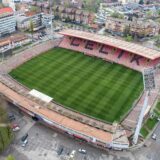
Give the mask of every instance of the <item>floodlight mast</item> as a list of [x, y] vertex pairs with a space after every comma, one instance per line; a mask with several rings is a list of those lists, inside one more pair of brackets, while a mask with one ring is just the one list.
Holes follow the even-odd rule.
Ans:
[[49, 0], [50, 13], [51, 21], [50, 20], [51, 25], [50, 23], [51, 27], [51, 41], [53, 38], [53, 29], [52, 16], [52, 0]]
[[145, 97], [144, 103], [141, 111], [140, 114], [136, 128], [135, 133], [133, 139], [133, 143], [136, 144], [137, 144], [139, 135], [143, 120], [144, 115], [148, 105], [148, 103], [149, 91], [147, 91]]
[[140, 131], [140, 130], [142, 126], [144, 115], [148, 105], [148, 100], [150, 95], [150, 91], [155, 88], [154, 70], [153, 68], [148, 68], [150, 69], [145, 69], [143, 73], [143, 79], [144, 87], [144, 91], [146, 92], [144, 101], [143, 106], [142, 108], [139, 116], [137, 125], [135, 131], [133, 138], [133, 144], [137, 145], [135, 144], [137, 144]]

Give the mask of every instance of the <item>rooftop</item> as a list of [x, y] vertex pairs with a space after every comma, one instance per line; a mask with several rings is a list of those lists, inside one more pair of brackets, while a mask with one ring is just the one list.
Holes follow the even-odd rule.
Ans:
[[96, 42], [107, 45], [121, 49], [140, 56], [153, 60], [159, 58], [160, 58], [160, 51], [154, 50], [150, 48], [145, 47], [138, 44], [128, 42], [118, 39], [111, 37], [104, 36], [95, 34], [96, 33], [89, 33], [89, 32], [74, 30], [68, 29], [60, 32], [59, 33], [63, 35], [75, 37], [83, 39], [85, 39]]
[[4, 8], [1, 8], [0, 11], [0, 15], [9, 13], [13, 13], [13, 12], [12, 8], [8, 7]]
[[1, 83], [0, 84], [0, 92], [4, 94], [4, 95], [8, 97], [15, 102], [16, 102], [25, 109], [27, 109], [27, 110], [40, 115], [55, 123], [75, 131], [79, 132], [84, 135], [89, 135], [87, 136], [93, 137], [103, 142], [110, 143], [112, 142], [112, 138], [113, 138], [111, 133], [103, 131], [87, 125], [83, 124], [79, 122], [66, 117], [50, 110], [44, 107], [40, 106], [36, 103], [20, 95], [7, 87]]
[[27, 36], [23, 34], [15, 34], [9, 37], [4, 38], [0, 40], [0, 47], [2, 47], [11, 43], [12, 42], [17, 42], [27, 39]]
[[35, 16], [33, 15], [39, 14], [39, 12], [31, 11], [27, 11], [29, 12], [25, 12], [25, 16], [28, 17]]

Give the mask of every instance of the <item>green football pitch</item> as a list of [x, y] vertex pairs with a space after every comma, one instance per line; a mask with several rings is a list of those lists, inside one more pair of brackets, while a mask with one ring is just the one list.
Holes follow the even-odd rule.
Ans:
[[55, 101], [67, 107], [71, 108], [75, 110], [108, 122], [120, 121], [127, 111], [132, 107], [133, 103], [140, 95], [143, 89], [142, 74], [136, 71], [127, 68], [120, 65], [116, 64], [109, 63], [97, 58], [86, 56], [81, 53], [65, 49], [59, 48], [55, 48], [32, 59], [14, 70], [10, 72], [10, 75], [21, 83], [25, 85], [31, 89], [35, 89], [44, 93], [54, 98]]

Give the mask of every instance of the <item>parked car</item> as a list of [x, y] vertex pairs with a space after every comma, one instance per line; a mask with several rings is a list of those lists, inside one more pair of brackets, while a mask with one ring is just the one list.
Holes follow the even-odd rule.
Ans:
[[86, 154], [87, 153], [85, 149], [79, 149], [78, 151], [83, 154]]
[[27, 145], [28, 141], [26, 138], [25, 142], [24, 140], [21, 146], [24, 147]]
[[63, 151], [63, 147], [60, 147], [57, 152], [58, 155], [61, 155]]
[[160, 121], [160, 118], [157, 118], [158, 121]]
[[43, 36], [47, 35], [45, 31], [42, 31], [41, 34]]
[[26, 133], [21, 139], [22, 143], [23, 142], [27, 139], [28, 135], [28, 133]]
[[11, 126], [12, 129], [20, 126], [16, 123], [12, 123]]
[[69, 157], [72, 158], [76, 157], [75, 156], [76, 151], [74, 150], [73, 149]]
[[154, 133], [152, 135], [152, 139], [155, 140], [156, 140], [157, 135]]
[[11, 124], [11, 127], [13, 131], [17, 131], [21, 129], [20, 128], [18, 124], [14, 123], [15, 124]]
[[16, 119], [13, 113], [9, 113], [8, 116], [9, 120], [12, 121]]
[[12, 129], [14, 133], [15, 132], [20, 130], [20, 128], [18, 127], [16, 127]]

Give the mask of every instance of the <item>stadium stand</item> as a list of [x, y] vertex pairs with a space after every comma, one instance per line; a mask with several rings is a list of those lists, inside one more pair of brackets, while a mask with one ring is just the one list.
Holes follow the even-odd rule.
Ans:
[[7, 73], [12, 70], [12, 69], [17, 67], [30, 59], [31, 59], [36, 56], [42, 53], [43, 52], [44, 52], [53, 48], [59, 45], [60, 41], [61, 40], [57, 40], [53, 41], [48, 41], [35, 46], [29, 48], [29, 49], [22, 51], [22, 53], [17, 55], [16, 55], [0, 64], [0, 73], [3, 74]]
[[[118, 40], [116, 48], [112, 45], [110, 45], [112, 42], [117, 41], [117, 39], [110, 38], [104, 39], [106, 38], [102, 37], [103, 41], [102, 42], [98, 42], [98, 40], [99, 36], [97, 34], [97, 38], [94, 34], [90, 33], [87, 33], [79, 31], [70, 31], [67, 30], [65, 31], [60, 32], [64, 37], [62, 41], [59, 46], [60, 47], [69, 49], [81, 52], [89, 56], [93, 56], [101, 58], [107, 61], [108, 61], [120, 64], [135, 70], [143, 72], [144, 69], [147, 68], [152, 67], [158, 64], [160, 59], [160, 53], [157, 51], [149, 49], [144, 47], [140, 47], [139, 45], [131, 44], [130, 43]], [[136, 53], [134, 53], [135, 47], [137, 47], [141, 53], [140, 55]], [[129, 50], [124, 47], [119, 47], [118, 44], [123, 46], [128, 45]], [[152, 52], [152, 54], [147, 54], [147, 52]]]
[[[49, 41], [44, 44], [39, 45], [24, 51], [22, 53], [7, 60], [4, 63], [0, 64], [0, 72], [2, 75], [0, 78], [1, 91], [5, 95], [10, 97], [9, 93], [14, 92], [25, 98], [29, 105], [28, 109], [34, 110], [35, 113], [42, 113], [43, 108], [46, 114], [46, 109], [47, 111], [46, 117], [52, 119], [50, 120], [55, 121], [54, 116], [51, 117], [49, 113], [56, 114], [59, 118], [59, 116], [64, 118], [64, 115], [60, 114], [56, 111], [52, 111], [48, 108], [42, 107], [39, 109], [30, 107], [30, 104], [35, 103], [41, 105], [34, 99], [28, 97], [28, 89], [23, 86], [16, 81], [5, 75], [13, 69], [39, 54], [57, 46], [81, 52], [89, 56], [93, 56], [104, 59], [104, 60], [120, 64], [133, 69], [143, 72], [144, 68], [152, 67], [156, 66], [159, 62], [160, 58], [160, 53], [156, 51], [152, 51], [151, 49], [148, 49], [134, 45], [131, 45], [123, 41], [123, 43], [111, 38], [105, 38], [102, 36], [101, 40], [97, 34], [97, 36], [91, 33], [86, 33], [78, 31], [62, 31], [61, 34], [65, 35], [62, 41]], [[133, 105], [131, 110], [121, 123], [124, 127], [126, 129], [133, 131], [135, 128], [139, 114], [143, 104], [145, 92], [144, 91], [139, 98]], [[155, 75], [156, 84], [159, 84], [154, 90], [150, 92], [148, 107], [148, 111], [155, 102], [157, 98], [160, 86], [160, 72], [156, 72], [156, 77]], [[102, 127], [103, 130], [97, 127], [97, 133], [102, 132], [105, 134], [99, 136], [100, 142], [106, 142], [106, 138], [101, 140], [101, 136], [104, 138], [108, 134], [108, 128], [113, 127], [111, 124], [111, 126], [106, 124], [106, 128]], [[69, 127], [76, 132], [78, 124], [84, 125], [92, 128], [93, 126], [78, 121], [68, 117], [69, 121], [73, 123], [76, 122], [76, 126], [66, 126]], [[120, 137], [116, 130], [113, 134], [109, 133], [111, 134], [111, 138], [116, 137]], [[122, 137], [126, 139], [123, 143], [119, 142], [119, 144], [126, 144], [124, 145], [128, 146], [128, 142], [126, 136]], [[52, 104], [55, 108], [62, 107], [54, 103]], [[89, 132], [88, 135], [93, 134]], [[111, 142], [114, 143], [112, 138]], [[63, 124], [64, 126], [69, 124]], [[59, 123], [61, 120], [57, 122]], [[110, 143], [110, 139], [108, 140]], [[34, 102], [31, 101], [34, 100]], [[98, 139], [97, 142], [98, 145]]]
[[[121, 127], [120, 126], [116, 127], [106, 124], [108, 129], [106, 130], [95, 127], [89, 124], [85, 124], [79, 121], [75, 120], [49, 108], [47, 106], [54, 106], [56, 105], [56, 108], [60, 107], [62, 107], [57, 105], [53, 102], [50, 102], [46, 104], [42, 103], [41, 102], [41, 101], [31, 96], [29, 96], [29, 92], [30, 90], [19, 83], [7, 75], [0, 75], [0, 93], [2, 93], [10, 102], [14, 102], [20, 109], [28, 114], [33, 117], [35, 113], [37, 116], [39, 113], [39, 116], [43, 122], [52, 127], [57, 129], [61, 132], [71, 135], [77, 139], [79, 139], [94, 145], [95, 146], [99, 147], [103, 147], [103, 149], [107, 149], [108, 147], [117, 148], [117, 146], [121, 146], [122, 149], [128, 148], [129, 144], [129, 143], [125, 130]], [[46, 107], [43, 106], [47, 105]]]
[[[160, 58], [160, 52], [134, 44], [115, 39], [108, 37], [106, 38], [102, 36], [97, 35], [90, 33], [79, 31], [66, 30], [61, 32], [60, 33], [65, 36], [64, 37], [59, 46], [60, 47], [77, 51], [84, 53], [85, 55], [98, 57], [110, 62], [120, 64], [132, 69], [142, 72], [143, 72], [145, 68], [149, 68], [154, 67], [154, 68], [159, 64]], [[145, 92], [143, 92], [141, 96], [139, 98], [133, 105], [131, 110], [126, 117], [122, 122], [122, 124], [125, 128], [129, 130], [133, 130], [136, 126], [137, 122], [144, 100]], [[160, 86], [157, 86], [157, 88], [150, 92], [148, 107], [147, 111], [149, 111], [151, 107], [155, 102], [158, 96], [158, 89]], [[156, 81], [158, 81], [160, 74], [156, 75]]]

